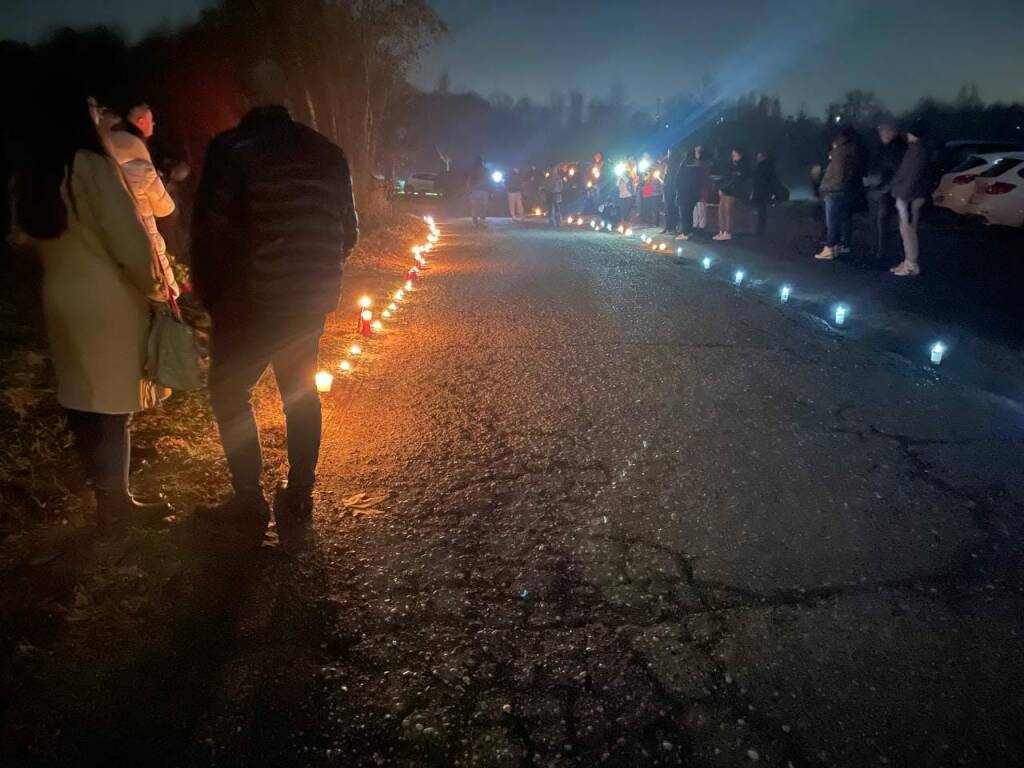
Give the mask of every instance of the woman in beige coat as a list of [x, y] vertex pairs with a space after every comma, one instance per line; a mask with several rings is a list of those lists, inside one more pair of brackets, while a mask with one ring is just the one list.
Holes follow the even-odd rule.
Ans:
[[97, 523], [102, 532], [129, 522], [155, 522], [170, 511], [165, 501], [143, 504], [133, 498], [128, 489], [129, 415], [155, 403], [155, 389], [143, 379], [152, 301], [162, 297], [159, 281], [154, 277], [152, 247], [116, 165], [106, 152], [85, 98], [53, 96], [42, 109], [46, 113], [35, 125], [15, 181], [16, 226], [41, 258], [43, 269], [43, 307], [52, 358], [56, 372], [58, 402], [67, 409], [68, 423], [95, 490], [97, 502]]

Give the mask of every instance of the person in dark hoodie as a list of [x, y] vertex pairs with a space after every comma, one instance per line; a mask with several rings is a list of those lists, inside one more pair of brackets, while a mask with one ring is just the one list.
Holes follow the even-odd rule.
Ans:
[[888, 235], [891, 223], [896, 207], [891, 187], [893, 179], [901, 163], [907, 148], [906, 140], [892, 123], [882, 123], [878, 128], [878, 133], [881, 144], [872, 168], [875, 184], [871, 196], [875, 208], [873, 220], [875, 232], [875, 249], [872, 262], [877, 265], [886, 260]]
[[679, 210], [676, 202], [677, 188], [677, 179], [681, 159], [685, 157], [679, 148], [671, 148], [666, 152], [665, 169], [665, 175], [662, 188], [662, 193], [666, 219], [664, 228], [660, 234], [677, 234], [679, 221]]
[[719, 212], [719, 232], [712, 239], [722, 241], [731, 240], [735, 215], [735, 209], [739, 200], [748, 200], [750, 185], [750, 167], [745, 152], [738, 148], [734, 148], [731, 153], [731, 164], [723, 179], [720, 191]]
[[892, 194], [896, 202], [905, 259], [890, 271], [898, 277], [914, 277], [920, 273], [919, 260], [918, 224], [921, 210], [930, 191], [929, 152], [924, 140], [927, 135], [927, 124], [918, 118], [909, 126], [907, 132], [907, 149], [892, 181]]
[[767, 151], [760, 151], [757, 155], [752, 177], [752, 189], [751, 200], [756, 216], [756, 234], [762, 235], [766, 232], [768, 209], [770, 204], [785, 196], [782, 185], [777, 176], [774, 160]]

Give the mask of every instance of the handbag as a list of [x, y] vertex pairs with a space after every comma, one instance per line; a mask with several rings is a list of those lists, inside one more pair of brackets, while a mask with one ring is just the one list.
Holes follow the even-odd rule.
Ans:
[[180, 309], [172, 293], [165, 284], [167, 291], [167, 301], [154, 307], [148, 342], [146, 373], [148, 379], [161, 386], [177, 391], [194, 391], [203, 387], [204, 360], [194, 328], [183, 320]]

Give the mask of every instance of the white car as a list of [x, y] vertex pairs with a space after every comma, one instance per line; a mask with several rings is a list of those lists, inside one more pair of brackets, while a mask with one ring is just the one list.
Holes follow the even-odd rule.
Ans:
[[946, 208], [961, 215], [975, 212], [970, 201], [975, 189], [975, 180], [1002, 157], [1004, 153], [971, 154], [943, 176], [933, 195], [933, 201], [936, 206]]
[[1015, 227], [1024, 227], [1024, 152], [1010, 152], [1004, 154], [976, 179], [970, 203], [973, 212], [982, 216], [991, 224]]
[[414, 173], [405, 179], [402, 189], [405, 194], [418, 194], [437, 193], [436, 183], [438, 178], [438, 174], [432, 173]]

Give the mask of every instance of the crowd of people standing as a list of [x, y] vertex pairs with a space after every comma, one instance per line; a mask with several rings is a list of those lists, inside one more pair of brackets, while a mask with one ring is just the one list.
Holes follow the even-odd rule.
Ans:
[[818, 191], [823, 202], [825, 217], [825, 245], [814, 258], [829, 261], [852, 253], [853, 217], [856, 212], [869, 210], [869, 197], [874, 206], [873, 227], [874, 250], [869, 258], [860, 260], [880, 265], [889, 260], [888, 235], [893, 214], [898, 217], [904, 258], [889, 270], [898, 277], [913, 277], [920, 274], [918, 229], [922, 209], [932, 187], [930, 154], [925, 143], [928, 133], [928, 124], [916, 119], [901, 133], [893, 123], [883, 123], [878, 128], [880, 146], [873, 163], [869, 164], [867, 150], [858, 132], [848, 125], [840, 129], [833, 141], [829, 161], [820, 180]]
[[[790, 191], [780, 180], [772, 153], [762, 149], [751, 158], [743, 147], [732, 147], [725, 162], [713, 164], [700, 144], [673, 146], [660, 158], [629, 156], [613, 165], [599, 152], [588, 169], [568, 162], [553, 167], [539, 178], [535, 167], [525, 177], [515, 168], [507, 182], [511, 218], [523, 221], [523, 196], [531, 194], [547, 207], [552, 224], [559, 225], [567, 188], [585, 188], [581, 203], [582, 213], [627, 226], [662, 227], [661, 232], [683, 242], [708, 230], [709, 208], [717, 209], [717, 229], [711, 240], [730, 241], [746, 219], [753, 219], [750, 229], [755, 236], [767, 235], [772, 207], [789, 199]], [[822, 206], [824, 225], [822, 235], [823, 247], [815, 255], [816, 260], [852, 259], [854, 214], [870, 211], [872, 251], [855, 255], [858, 262], [887, 267], [892, 254], [890, 229], [897, 218], [903, 257], [890, 271], [898, 277], [911, 277], [920, 274], [918, 230], [922, 209], [932, 187], [930, 153], [926, 146], [927, 126], [919, 120], [901, 130], [888, 121], [878, 127], [879, 146], [870, 162], [866, 143], [851, 125], [841, 126], [831, 141], [828, 164], [812, 175]], [[486, 182], [482, 161], [478, 161], [476, 177]]]

